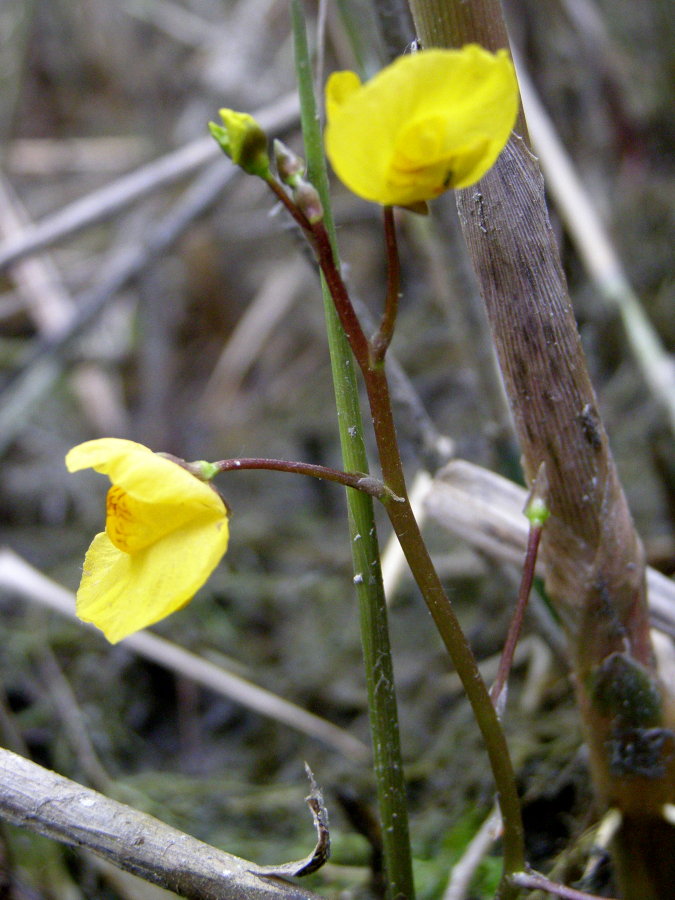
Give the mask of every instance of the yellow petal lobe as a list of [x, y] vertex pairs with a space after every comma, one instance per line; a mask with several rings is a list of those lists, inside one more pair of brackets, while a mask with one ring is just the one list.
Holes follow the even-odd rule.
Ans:
[[223, 501], [211, 487], [172, 461], [155, 453], [143, 445], [125, 439], [103, 438], [83, 443], [70, 450], [66, 457], [66, 467], [72, 472], [87, 468], [93, 468], [100, 473], [108, 475], [112, 483], [121, 485], [130, 496], [149, 504], [198, 504], [221, 514], [225, 509]]
[[356, 73], [349, 71], [339, 71], [331, 74], [326, 85], [326, 110], [328, 118], [333, 118], [351, 95], [361, 87], [361, 81]]

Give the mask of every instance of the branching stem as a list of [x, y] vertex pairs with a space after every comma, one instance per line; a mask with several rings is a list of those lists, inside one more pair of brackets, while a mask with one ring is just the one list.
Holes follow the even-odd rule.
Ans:
[[[504, 733], [470, 647], [434, 567], [408, 499], [403, 469], [397, 440], [387, 377], [383, 363], [388, 341], [384, 339], [376, 351], [365, 337], [334, 258], [331, 245], [320, 222], [314, 226], [315, 244], [321, 270], [330, 289], [338, 316], [351, 344], [365, 382], [384, 482], [404, 502], [387, 505], [387, 512], [417, 584], [426, 602], [463, 685], [485, 742], [497, 789], [504, 825], [504, 874], [522, 870], [525, 864], [523, 827], [514, 773]], [[515, 896], [517, 889], [505, 879], [502, 885], [502, 897]], [[386, 311], [382, 321], [391, 322], [377, 332], [376, 336], [393, 327], [392, 313]], [[395, 247], [389, 235], [388, 247]]]
[[[393, 665], [389, 638], [387, 608], [381, 571], [379, 546], [371, 497], [357, 491], [347, 491], [348, 515], [356, 596], [358, 600], [360, 627], [373, 754], [373, 772], [376, 783], [382, 854], [386, 876], [386, 897], [390, 900], [414, 900], [415, 895], [409, 833], [406, 788], [401, 751]], [[366, 471], [368, 467], [353, 351], [368, 352], [368, 346], [358, 321], [353, 315], [350, 321], [353, 331], [350, 347], [325, 278], [322, 278], [322, 290], [344, 470]], [[310, 242], [319, 257], [316, 238], [323, 240], [323, 254], [333, 260], [335, 269], [339, 266], [331, 208], [328, 176], [312, 78], [312, 70], [301, 0], [292, 0], [291, 5], [298, 85], [301, 102], [301, 114], [308, 180], [318, 193], [324, 216], [320, 230], [315, 227]], [[334, 280], [333, 289], [344, 288], [340, 279]]]

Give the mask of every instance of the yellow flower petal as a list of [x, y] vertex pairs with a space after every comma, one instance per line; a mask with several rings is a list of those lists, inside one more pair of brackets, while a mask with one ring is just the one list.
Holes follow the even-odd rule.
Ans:
[[138, 553], [130, 554], [119, 551], [104, 533], [96, 535], [86, 555], [81, 583], [77, 593], [77, 615], [81, 620], [95, 624], [112, 644], [162, 619], [185, 606], [213, 572], [227, 549], [229, 533], [227, 518], [219, 521], [198, 521], [181, 530], [173, 532]]
[[107, 474], [112, 482], [121, 486], [131, 497], [149, 504], [186, 504], [203, 506], [221, 514], [225, 511], [223, 501], [210, 486], [170, 460], [158, 455], [143, 445], [128, 440], [113, 438], [103, 438], [83, 443], [70, 450], [66, 457], [66, 467], [72, 472], [87, 468], [93, 468], [100, 473]]
[[431, 199], [449, 188], [463, 188], [475, 182], [492, 166], [511, 133], [518, 111], [518, 90], [513, 66], [505, 50], [493, 55], [477, 45], [468, 45], [460, 50], [429, 50], [401, 57], [363, 86], [352, 72], [333, 73], [326, 86], [327, 127], [325, 134], [326, 150], [335, 172], [350, 189], [363, 198], [386, 205], [407, 206]]
[[207, 579], [226, 551], [229, 536], [228, 513], [223, 501], [212, 488], [172, 460], [158, 455], [142, 445], [121, 439], [105, 438], [84, 443], [72, 449], [65, 459], [70, 472], [89, 467], [109, 476], [112, 483], [107, 499], [106, 532], [96, 536], [86, 556], [82, 579], [77, 596], [77, 611], [80, 618], [96, 625], [114, 642], [166, 616], [186, 604]]

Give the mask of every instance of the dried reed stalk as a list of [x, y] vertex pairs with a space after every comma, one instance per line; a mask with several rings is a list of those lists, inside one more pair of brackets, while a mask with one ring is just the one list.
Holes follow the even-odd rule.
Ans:
[[[547, 483], [546, 497], [551, 513], [542, 547], [548, 593], [564, 621], [596, 790], [601, 804], [619, 809], [622, 819], [613, 846], [623, 896], [632, 900], [655, 900], [670, 895], [675, 879], [675, 827], [666, 818], [675, 802], [675, 689], [659, 682], [649, 635], [644, 553], [634, 527], [599, 415], [545, 203], [543, 178], [524, 138], [514, 135], [493, 169], [475, 186], [456, 193], [460, 222], [485, 304], [521, 446], [524, 470], [530, 484], [543, 472]], [[410, 0], [417, 31], [424, 46], [456, 46], [475, 40], [492, 50], [509, 45], [499, 0]]]

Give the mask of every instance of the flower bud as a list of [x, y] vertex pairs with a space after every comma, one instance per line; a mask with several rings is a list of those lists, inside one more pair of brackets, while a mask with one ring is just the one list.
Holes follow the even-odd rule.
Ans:
[[298, 178], [303, 176], [305, 172], [305, 163], [303, 159], [298, 156], [279, 139], [275, 139], [273, 145], [275, 162], [278, 174], [282, 182], [293, 187], [296, 185]]
[[542, 528], [550, 516], [550, 510], [547, 506], [544, 500], [538, 497], [534, 497], [527, 505], [524, 511], [525, 516], [527, 517], [532, 527], [537, 527]]
[[317, 191], [312, 184], [301, 178], [297, 177], [296, 182], [293, 188], [293, 198], [297, 207], [305, 216], [311, 225], [323, 220], [323, 208]]
[[267, 179], [270, 175], [270, 162], [267, 149], [268, 145], [267, 135], [256, 120], [248, 114], [222, 108], [219, 112], [223, 123], [222, 127], [213, 122], [209, 123], [210, 132], [226, 155], [246, 172]]

